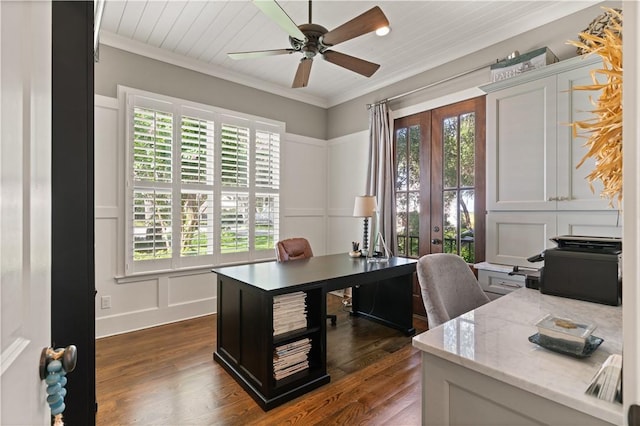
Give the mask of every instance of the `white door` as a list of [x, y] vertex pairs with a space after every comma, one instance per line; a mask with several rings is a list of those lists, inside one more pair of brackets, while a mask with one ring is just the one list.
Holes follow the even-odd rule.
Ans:
[[51, 2], [0, 1], [0, 261], [0, 425], [50, 425], [50, 412], [46, 404], [45, 386], [39, 377], [38, 368], [41, 350], [50, 344], [50, 309], [51, 167]]
[[640, 228], [638, 220], [640, 213], [640, 180], [637, 176], [640, 172], [640, 125], [637, 120], [640, 113], [640, 79], [638, 75], [640, 71], [640, 5], [636, 2], [624, 1], [623, 54], [624, 79], [623, 98], [623, 154], [624, 158], [623, 185], [624, 196], [623, 249], [623, 336], [624, 340], [623, 355], [623, 391], [624, 413], [626, 418], [630, 406], [635, 416], [635, 422], [627, 422], [635, 426], [640, 424], [640, 362], [640, 267], [638, 261], [640, 257]]

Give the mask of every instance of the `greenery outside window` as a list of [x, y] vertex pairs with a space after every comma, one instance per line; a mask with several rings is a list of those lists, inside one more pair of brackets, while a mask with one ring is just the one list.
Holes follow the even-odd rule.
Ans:
[[126, 88], [126, 138], [127, 142], [126, 211], [126, 256], [125, 269], [127, 274], [195, 267], [204, 267], [217, 264], [273, 258], [273, 247], [279, 236], [280, 197], [279, 193], [280, 139], [284, 131], [284, 124], [177, 99]]

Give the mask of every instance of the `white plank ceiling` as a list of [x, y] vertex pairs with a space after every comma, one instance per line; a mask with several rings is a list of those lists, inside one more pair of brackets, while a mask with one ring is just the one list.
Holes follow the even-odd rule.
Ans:
[[[308, 87], [292, 90], [291, 86], [301, 53], [243, 60], [230, 60], [226, 53], [286, 48], [290, 47], [287, 34], [248, 0], [216, 0], [204, 1], [182, 0], [106, 0], [100, 34], [101, 43], [168, 62], [267, 91], [324, 107], [332, 106], [412, 76], [593, 5], [598, 1], [357, 1], [319, 0], [313, 1], [313, 22], [330, 30], [377, 5], [381, 7], [390, 22], [392, 32], [383, 38], [371, 33], [337, 45], [334, 50], [380, 64], [380, 68], [370, 79], [325, 61], [319, 56], [314, 61]], [[308, 2], [299, 0], [278, 2], [296, 24], [308, 23]]]

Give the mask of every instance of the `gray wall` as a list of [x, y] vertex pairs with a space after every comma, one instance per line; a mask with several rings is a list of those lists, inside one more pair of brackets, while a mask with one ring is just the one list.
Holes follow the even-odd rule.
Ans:
[[[494, 45], [458, 60], [430, 70], [408, 79], [336, 106], [332, 107], [328, 110], [328, 125], [327, 134], [329, 139], [351, 134], [368, 129], [368, 120], [367, 105], [379, 101], [422, 87], [494, 62], [505, 57], [514, 50], [524, 53], [547, 46], [562, 60], [576, 55], [575, 48], [566, 44], [566, 40], [576, 40], [579, 32], [583, 31], [594, 18], [603, 13], [601, 5], [596, 5], [570, 16], [538, 28], [516, 37]], [[467, 82], [460, 80], [457, 84], [448, 83], [444, 88], [437, 86], [390, 103], [390, 109], [395, 110], [445, 95], [447, 91], [467, 89], [490, 81], [490, 72], [488, 68], [479, 82], [477, 75], [473, 78], [467, 78]], [[606, 5], [619, 8], [620, 2], [607, 2]]]
[[[446, 64], [336, 106], [326, 109], [259, 90], [104, 45], [100, 45], [100, 61], [95, 66], [95, 93], [115, 98], [118, 84], [193, 101], [285, 122], [287, 132], [324, 140], [329, 140], [368, 129], [367, 104], [372, 103], [422, 87], [502, 59], [514, 50], [525, 53], [547, 45], [561, 60], [575, 56], [575, 48], [566, 44], [566, 40], [575, 40], [594, 18], [603, 13], [602, 6], [620, 7], [621, 1], [608, 1], [487, 48], [453, 62]], [[418, 104], [434, 98], [489, 82], [490, 75], [488, 67], [484, 72], [428, 89], [390, 103], [391, 110]]]
[[320, 139], [327, 140], [327, 110], [323, 108], [269, 93], [177, 66], [107, 46], [100, 45], [100, 61], [95, 64], [95, 94], [116, 98], [118, 84], [155, 93], [166, 95], [240, 112], [285, 122], [286, 132]]

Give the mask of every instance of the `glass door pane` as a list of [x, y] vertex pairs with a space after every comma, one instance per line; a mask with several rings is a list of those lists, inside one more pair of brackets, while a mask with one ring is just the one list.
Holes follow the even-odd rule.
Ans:
[[442, 218], [443, 228], [442, 249], [443, 253], [452, 253], [460, 255], [469, 263], [475, 263], [475, 186], [475, 155], [476, 137], [475, 112], [466, 112], [448, 116], [440, 120], [440, 126], [442, 149]]
[[420, 194], [420, 146], [422, 142], [420, 125], [395, 126], [395, 140], [396, 156], [395, 160], [396, 170], [395, 188], [396, 202], [396, 223], [397, 241], [396, 254], [402, 256], [419, 257], [419, 246]]
[[459, 193], [459, 231], [460, 239], [459, 244], [460, 250], [459, 254], [469, 263], [475, 263], [475, 216], [474, 212], [475, 208], [475, 190], [471, 189], [467, 190], [461, 190]]

